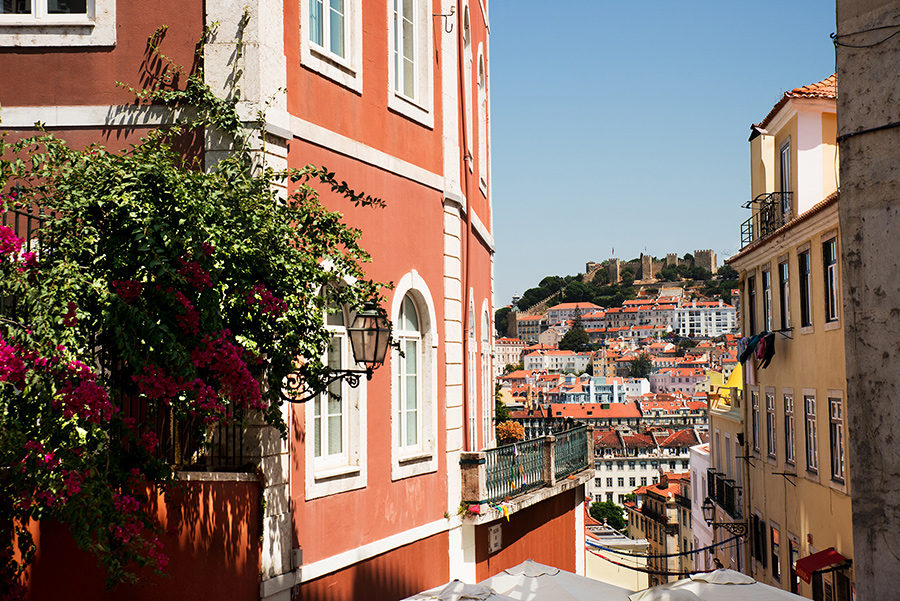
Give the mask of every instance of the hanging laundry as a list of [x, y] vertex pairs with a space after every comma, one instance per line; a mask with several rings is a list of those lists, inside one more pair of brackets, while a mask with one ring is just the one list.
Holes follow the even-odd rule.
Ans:
[[756, 349], [754, 354], [757, 360], [762, 360], [765, 355], [766, 349], [766, 337], [762, 334], [760, 334], [760, 338], [756, 347]]
[[752, 335], [747, 341], [746, 347], [739, 357], [739, 361], [742, 363], [746, 362], [747, 359], [750, 358], [756, 349], [757, 346], [760, 339], [760, 335]]
[[775, 352], [775, 333], [770, 333], [766, 335], [764, 340], [765, 344], [765, 351], [763, 355], [763, 363], [761, 364], [761, 368], [767, 368], [769, 364], [774, 356]]

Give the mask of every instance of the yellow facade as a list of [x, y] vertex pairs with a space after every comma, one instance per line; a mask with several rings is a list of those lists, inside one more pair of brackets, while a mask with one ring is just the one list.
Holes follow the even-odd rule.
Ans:
[[[841, 255], [838, 213], [835, 100], [821, 97], [809, 98], [800, 95], [783, 102], [751, 138], [751, 178], [753, 195], [779, 193], [790, 179], [790, 211], [781, 216], [774, 228], [752, 223], [753, 238], [729, 262], [741, 275], [742, 332], [746, 335], [776, 332], [765, 339], [774, 343], [774, 354], [767, 368], [755, 355], [745, 362], [743, 395], [739, 407], [726, 403], [711, 408], [711, 462], [719, 473], [727, 468], [725, 435], [734, 443], [740, 431], [744, 444], [727, 461], [732, 461], [733, 480], [742, 479], [743, 510], [734, 520], [748, 523], [739, 568], [756, 579], [811, 598], [843, 599], [851, 593], [853, 574], [849, 563], [826, 566], [807, 583], [793, 573], [797, 560], [832, 547], [848, 560], [853, 557], [850, 493], [851, 481], [847, 459], [846, 387], [843, 318], [841, 302]], [[763, 218], [764, 205], [753, 205], [754, 219]], [[790, 178], [782, 177], [782, 169], [791, 169]], [[789, 148], [790, 157], [781, 158], [783, 148]]]

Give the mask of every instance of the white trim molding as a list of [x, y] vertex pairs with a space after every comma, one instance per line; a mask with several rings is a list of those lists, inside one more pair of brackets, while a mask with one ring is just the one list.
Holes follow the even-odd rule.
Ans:
[[32, 15], [0, 15], [0, 47], [65, 47], [88, 46], [116, 46], [116, 0], [87, 0], [87, 14], [77, 15], [46, 15], [46, 0], [33, 0], [35, 11]]
[[[310, 41], [309, 30], [310, 3], [316, 0], [300, 0], [300, 35], [301, 65], [359, 94], [363, 91], [363, 71], [362, 48], [363, 42], [362, 19], [362, 0], [347, 0], [345, 4], [344, 25], [344, 41], [347, 46], [345, 56], [341, 57], [324, 48], [316, 46]], [[328, 2], [323, 3], [324, 15], [329, 13]], [[328, 26], [323, 24], [327, 31]]]
[[387, 4], [388, 32], [388, 70], [389, 78], [387, 90], [387, 104], [390, 109], [415, 121], [431, 129], [434, 127], [434, 107], [433, 48], [433, 20], [432, 0], [414, 0], [414, 59], [413, 63], [414, 75], [414, 96], [410, 97], [396, 90], [397, 70], [395, 66], [393, 42], [395, 38], [402, 46], [401, 36], [396, 36], [394, 20], [394, 3], [402, 0], [388, 0]]

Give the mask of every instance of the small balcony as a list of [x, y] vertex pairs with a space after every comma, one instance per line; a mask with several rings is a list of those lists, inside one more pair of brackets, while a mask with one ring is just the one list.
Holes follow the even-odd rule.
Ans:
[[712, 469], [708, 470], [707, 485], [707, 495], [724, 511], [733, 519], [737, 520], [742, 518], [742, 493], [742, 487], [736, 485], [734, 480], [726, 478], [725, 474], [716, 472]]
[[512, 502], [512, 510], [518, 510], [587, 482], [593, 475], [590, 462], [592, 448], [588, 426], [580, 426], [553, 435], [475, 452], [465, 452], [461, 454], [462, 499], [470, 514], [483, 515], [490, 514], [489, 507], [501, 502]]
[[793, 192], [772, 192], [759, 195], [741, 206], [752, 210], [752, 216], [741, 224], [741, 249], [760, 239], [767, 237], [784, 225], [793, 217]]

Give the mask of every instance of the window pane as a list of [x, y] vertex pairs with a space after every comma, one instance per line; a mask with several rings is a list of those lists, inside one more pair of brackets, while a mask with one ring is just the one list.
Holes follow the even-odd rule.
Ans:
[[0, 14], [31, 14], [31, 0], [0, 0]]
[[344, 43], [344, 13], [343, 0], [330, 0], [330, 17], [329, 21], [330, 49], [333, 53], [341, 57], [345, 57]]
[[326, 325], [341, 326], [345, 325], [344, 319], [343, 312], [339, 307], [334, 306], [330, 306], [327, 311], [326, 316]]
[[414, 4], [414, 0], [403, 0], [403, 15], [404, 19], [412, 21], [413, 20]]
[[49, 0], [48, 5], [48, 14], [87, 14], [87, 0]]
[[419, 331], [419, 322], [415, 305], [411, 298], [407, 295], [404, 299], [402, 307], [401, 324], [402, 329], [410, 331]]
[[315, 408], [314, 427], [314, 456], [319, 458], [322, 454], [322, 450], [321, 409], [321, 398], [316, 398], [313, 403]]
[[340, 454], [342, 450], [342, 418], [340, 414], [336, 416], [329, 416], [328, 421], [328, 455]]
[[414, 65], [412, 61], [404, 59], [404, 86], [403, 93], [410, 98], [415, 98], [415, 92]]
[[310, 41], [320, 46], [324, 45], [323, 38], [323, 9], [322, 0], [310, 0], [309, 6], [310, 8], [310, 32], [309, 37]]

